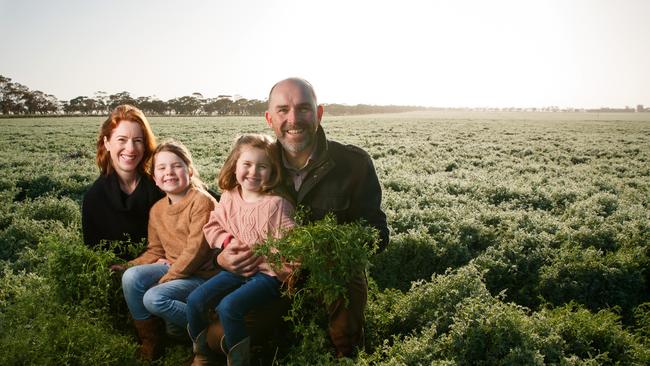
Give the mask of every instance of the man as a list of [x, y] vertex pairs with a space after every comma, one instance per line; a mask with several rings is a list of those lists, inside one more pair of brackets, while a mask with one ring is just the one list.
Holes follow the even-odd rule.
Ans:
[[[265, 114], [266, 122], [274, 132], [282, 149], [279, 149], [284, 167], [286, 191], [292, 193], [297, 204], [308, 207], [311, 220], [320, 220], [328, 213], [333, 213], [339, 223], [353, 222], [361, 219], [378, 230], [380, 235], [380, 250], [387, 246], [389, 234], [385, 215], [381, 208], [381, 188], [372, 162], [368, 154], [360, 148], [350, 145], [344, 145], [326, 138], [324, 131], [320, 125], [324, 110], [322, 105], [318, 105], [313, 87], [305, 79], [289, 78], [275, 84], [269, 94], [268, 109]], [[342, 300], [328, 305], [329, 321], [329, 334], [338, 356], [352, 356], [357, 348], [363, 348], [363, 334], [364, 314], [367, 298], [367, 281], [364, 274], [353, 280], [349, 287], [349, 303], [346, 307]], [[254, 274], [262, 260], [256, 257], [242, 245], [232, 243], [216, 257], [219, 265], [227, 270], [246, 276]]]

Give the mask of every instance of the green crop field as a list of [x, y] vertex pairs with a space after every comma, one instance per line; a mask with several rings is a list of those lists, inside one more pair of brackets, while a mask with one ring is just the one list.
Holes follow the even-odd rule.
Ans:
[[[363, 147], [373, 158], [383, 189], [383, 205], [392, 234], [388, 250], [374, 256], [369, 271], [371, 286], [366, 322], [366, 352], [359, 355], [353, 364], [520, 365], [650, 365], [650, 113], [540, 113], [420, 112], [414, 113], [337, 117], [325, 115], [323, 125], [329, 138]], [[50, 364], [135, 364], [135, 338], [129, 329], [119, 289], [106, 268], [112, 258], [110, 253], [92, 253], [80, 244], [80, 200], [97, 175], [94, 145], [101, 117], [0, 119], [0, 348], [0, 365]], [[270, 132], [262, 117], [221, 118], [160, 117], [149, 120], [159, 141], [172, 136], [190, 147], [201, 176], [211, 187], [237, 133]], [[308, 354], [295, 347], [279, 358], [281, 364], [324, 363], [328, 358], [316, 340], [304, 340], [302, 350], [317, 350]], [[161, 364], [173, 365], [190, 356], [190, 346], [177, 346], [167, 353]]]

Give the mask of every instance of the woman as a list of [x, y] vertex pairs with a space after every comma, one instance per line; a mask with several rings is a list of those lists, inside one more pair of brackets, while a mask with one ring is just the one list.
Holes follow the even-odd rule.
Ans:
[[[146, 117], [138, 108], [128, 105], [120, 105], [114, 109], [107, 119], [101, 126], [96, 145], [96, 161], [101, 173], [84, 197], [82, 208], [82, 223], [84, 243], [91, 248], [99, 247], [102, 241], [129, 241], [136, 243], [146, 240], [149, 211], [152, 205], [164, 196], [154, 183], [148, 172], [152, 155], [156, 145], [156, 141]], [[114, 248], [115, 255], [125, 260], [133, 259], [135, 253], [129, 253], [125, 244]]]

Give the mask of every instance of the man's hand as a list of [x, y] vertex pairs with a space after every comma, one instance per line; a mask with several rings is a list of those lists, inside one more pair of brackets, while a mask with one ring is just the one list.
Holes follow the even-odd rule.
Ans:
[[228, 271], [248, 278], [258, 272], [260, 263], [263, 263], [263, 257], [255, 256], [247, 244], [240, 243], [237, 239], [233, 239], [227, 246], [217, 257], [217, 262], [220, 267]]

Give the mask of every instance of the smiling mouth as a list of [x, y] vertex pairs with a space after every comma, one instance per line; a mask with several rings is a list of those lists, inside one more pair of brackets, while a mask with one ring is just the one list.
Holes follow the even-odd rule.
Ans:
[[285, 130], [285, 133], [289, 135], [300, 135], [300, 134], [304, 133], [305, 130], [303, 129], [291, 129], [289, 130]]

